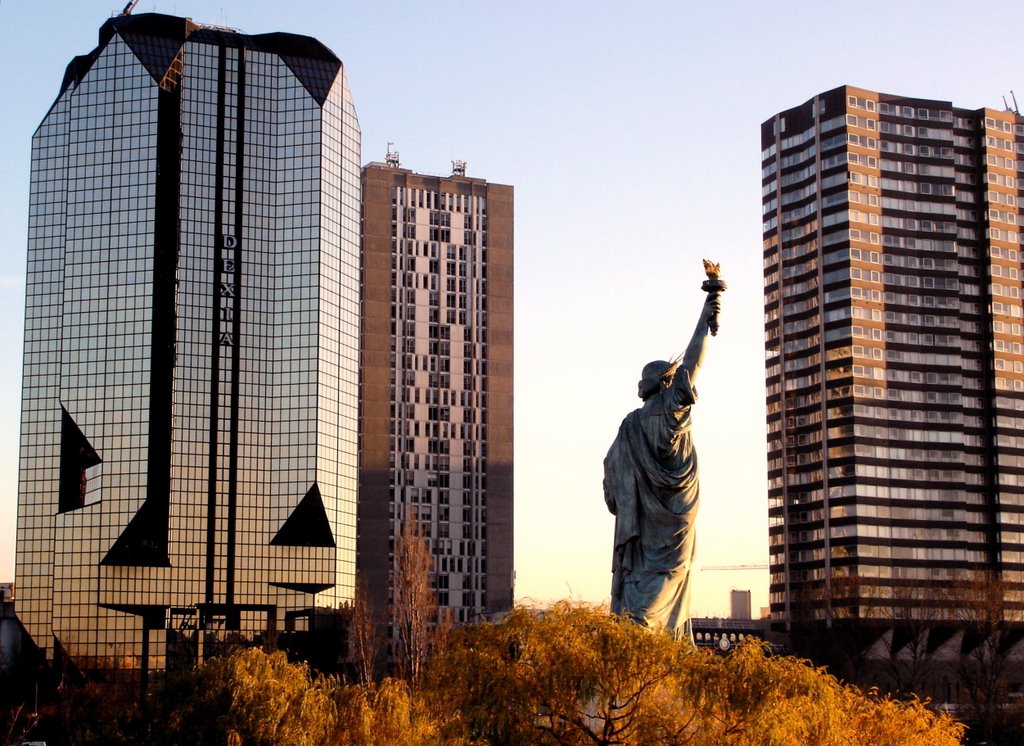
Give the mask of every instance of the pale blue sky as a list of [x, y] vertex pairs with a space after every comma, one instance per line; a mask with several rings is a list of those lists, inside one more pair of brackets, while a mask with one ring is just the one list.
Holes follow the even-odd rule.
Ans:
[[[140, 0], [135, 13], [159, 11], [256, 33], [286, 31], [318, 37], [346, 64], [363, 134], [363, 161], [382, 160], [389, 140], [395, 142], [404, 166], [423, 173], [449, 173], [451, 159], [466, 159], [469, 174], [516, 187], [516, 536], [517, 598], [604, 601], [608, 594], [613, 520], [602, 503], [601, 462], [622, 417], [638, 404], [634, 386], [643, 363], [679, 353], [688, 339], [701, 302], [701, 256], [720, 260], [728, 283], [720, 326], [699, 383], [694, 432], [703, 468], [698, 564], [747, 564], [767, 561], [760, 211], [759, 124], [775, 113], [841, 84], [953, 102], [964, 107], [998, 106], [1016, 85], [1024, 92], [1016, 30], [1024, 26], [1024, 3], [1009, 3], [969, 12], [962, 2], [617, 2], [587, 1], [365, 2], [236, 0], [159, 2]], [[54, 99], [67, 62], [95, 47], [98, 26], [124, 6], [120, 0], [0, 0], [0, 102], [0, 329], [5, 352], [0, 360], [0, 524], [0, 580], [12, 577], [30, 136]], [[767, 604], [767, 571], [696, 573], [694, 614], [727, 614], [729, 587], [752, 589], [754, 608]]]

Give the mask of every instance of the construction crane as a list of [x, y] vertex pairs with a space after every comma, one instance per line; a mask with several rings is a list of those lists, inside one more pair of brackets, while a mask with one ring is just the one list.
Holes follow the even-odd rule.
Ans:
[[702, 566], [700, 571], [731, 571], [754, 570], [769, 569], [769, 563], [756, 563], [754, 564], [730, 565], [724, 565]]
[[137, 4], [139, 0], [130, 0], [123, 9], [120, 15], [123, 16], [129, 16], [132, 12], [134, 8]]

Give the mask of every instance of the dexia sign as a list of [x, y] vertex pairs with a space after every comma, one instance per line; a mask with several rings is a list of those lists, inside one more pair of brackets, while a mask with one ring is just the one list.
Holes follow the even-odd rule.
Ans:
[[237, 294], [236, 279], [236, 269], [237, 255], [239, 247], [237, 237], [230, 235], [223, 235], [218, 258], [218, 283], [220, 331], [219, 342], [222, 346], [234, 346], [235, 342], [233, 333], [235, 308], [234, 300]]

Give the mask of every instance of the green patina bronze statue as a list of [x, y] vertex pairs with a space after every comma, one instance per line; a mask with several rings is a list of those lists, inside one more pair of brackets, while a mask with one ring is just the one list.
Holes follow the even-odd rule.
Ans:
[[612, 611], [649, 627], [664, 627], [678, 639], [692, 640], [689, 619], [690, 574], [695, 548], [695, 523], [699, 502], [698, 463], [691, 439], [690, 408], [698, 399], [694, 385], [709, 339], [717, 333], [721, 294], [726, 288], [718, 265], [703, 261], [708, 278], [701, 287], [708, 294], [693, 336], [684, 353], [673, 361], [654, 361], [644, 366], [637, 392], [644, 404], [625, 417], [604, 462], [604, 494], [609, 511], [616, 516], [613, 558]]

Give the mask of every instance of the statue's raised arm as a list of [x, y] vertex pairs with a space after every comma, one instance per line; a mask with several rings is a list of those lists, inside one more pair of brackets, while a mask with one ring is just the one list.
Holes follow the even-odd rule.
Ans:
[[683, 356], [682, 367], [688, 371], [691, 384], [695, 382], [697, 375], [702, 364], [707, 346], [707, 335], [716, 336], [718, 329], [718, 317], [721, 307], [721, 294], [727, 287], [720, 275], [720, 265], [704, 259], [704, 268], [708, 278], [702, 285], [702, 290], [708, 293], [691, 340]]
[[699, 500], [697, 459], [690, 438], [690, 407], [697, 401], [693, 382], [702, 364], [709, 337], [717, 334], [721, 292], [726, 288], [717, 266], [704, 260], [708, 279], [701, 287], [708, 294], [690, 342], [682, 356], [673, 362], [657, 361], [646, 364], [637, 388], [644, 405], [625, 417], [605, 460], [604, 488], [606, 504], [616, 518], [613, 558], [612, 610], [646, 626], [666, 628], [680, 639], [692, 639], [689, 624], [689, 580], [694, 548], [695, 521]]

